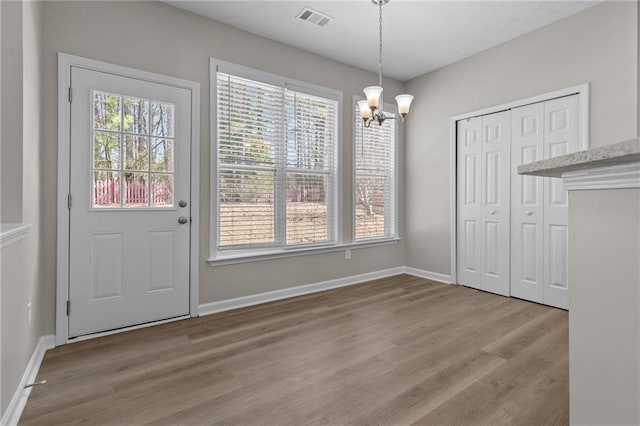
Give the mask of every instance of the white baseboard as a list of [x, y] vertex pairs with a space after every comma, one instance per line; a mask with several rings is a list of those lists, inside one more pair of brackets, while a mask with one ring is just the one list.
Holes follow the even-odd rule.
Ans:
[[259, 304], [284, 299], [313, 293], [336, 288], [357, 284], [404, 273], [415, 276], [431, 280], [449, 284], [451, 280], [450, 276], [408, 267], [402, 266], [373, 272], [361, 274], [315, 283], [304, 285], [268, 292], [251, 295], [215, 302], [203, 304], [199, 305], [199, 315], [206, 315]]
[[439, 282], [448, 284], [452, 284], [452, 280], [450, 275], [447, 275], [415, 268], [411, 267], [403, 266], [403, 272], [407, 274]]
[[298, 286], [279, 290], [240, 297], [221, 301], [203, 304], [199, 305], [199, 315], [206, 315], [259, 304], [293, 297], [356, 284], [368, 281], [387, 277], [400, 274], [404, 272], [403, 267], [396, 267], [383, 270], [350, 276], [321, 282]]
[[40, 366], [45, 354], [46, 350], [51, 349], [55, 347], [55, 335], [47, 335], [41, 337], [38, 342], [27, 365], [23, 375], [13, 396], [0, 422], [4, 426], [13, 426], [17, 425], [28, 398], [31, 392], [31, 388], [25, 388], [25, 385], [34, 382], [37, 376]]

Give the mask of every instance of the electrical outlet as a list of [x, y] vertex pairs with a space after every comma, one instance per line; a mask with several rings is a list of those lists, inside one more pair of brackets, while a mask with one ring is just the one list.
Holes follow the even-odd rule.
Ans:
[[351, 251], [350, 249], [346, 249], [345, 252], [345, 259], [347, 260], [351, 259]]
[[27, 329], [28, 327], [29, 329], [32, 318], [32, 304], [30, 301], [27, 305]]

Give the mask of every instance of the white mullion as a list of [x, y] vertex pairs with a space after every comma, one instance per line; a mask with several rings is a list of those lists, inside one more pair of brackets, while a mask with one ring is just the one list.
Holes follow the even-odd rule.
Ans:
[[[217, 173], [216, 182], [216, 197], [217, 215], [216, 222], [217, 226], [216, 239], [216, 249], [221, 250], [221, 236], [222, 232], [220, 219], [222, 215], [221, 197], [220, 190], [221, 185], [220, 184], [221, 167], [220, 156], [220, 140], [219, 127], [216, 132], [217, 136], [216, 147], [216, 159], [217, 165], [216, 175]], [[227, 137], [230, 137], [231, 121], [231, 75], [226, 75], [227, 91], [227, 103], [229, 106], [227, 109]], [[220, 113], [218, 108], [216, 108], [217, 120], [220, 120]], [[216, 75], [216, 84], [218, 84], [218, 78]], [[215, 102], [219, 102], [217, 98]]]
[[[332, 131], [332, 145], [329, 151], [331, 156], [329, 164], [330, 166], [330, 174], [328, 179], [330, 187], [330, 191], [327, 198], [329, 203], [327, 213], [331, 215], [328, 221], [328, 235], [330, 240], [336, 241], [343, 238], [337, 234], [340, 227], [337, 208], [339, 204], [338, 199], [338, 166], [337, 162], [338, 154], [338, 142], [339, 138], [338, 134], [337, 123], [333, 123], [333, 116], [331, 117], [332, 125], [331, 129]], [[337, 115], [339, 108], [336, 108], [335, 114]], [[327, 150], [325, 145], [324, 150], [326, 154]]]
[[389, 174], [387, 170], [385, 170], [385, 172], [380, 173], [379, 171], [378, 173], [374, 172], [359, 173], [358, 172], [357, 177], [370, 177], [375, 178], [380, 177], [385, 178], [389, 176]]
[[395, 221], [395, 217], [391, 217], [393, 212], [393, 196], [392, 192], [393, 180], [392, 171], [393, 173], [392, 158], [395, 154], [394, 149], [394, 137], [392, 136], [392, 132], [387, 130], [383, 136], [390, 136], [391, 141], [386, 137], [385, 138], [388, 145], [387, 147], [386, 176], [387, 174], [384, 190], [385, 191], [384, 196], [385, 203], [384, 208], [384, 232], [385, 236], [389, 236], [391, 233], [391, 223], [389, 222]]
[[387, 237], [390, 233], [390, 219], [391, 219], [390, 215], [392, 207], [392, 196], [391, 192], [392, 180], [388, 173], [386, 180], [385, 178], [384, 193], [384, 233]]
[[399, 136], [399, 130], [398, 121], [395, 121], [394, 131], [391, 134], [392, 142], [390, 147], [392, 156], [389, 166], [390, 186], [390, 191], [392, 195], [390, 209], [392, 210], [393, 218], [393, 223], [390, 224], [390, 233], [397, 237], [398, 231], [398, 217], [399, 213], [398, 202], [399, 204], [398, 195], [398, 148], [399, 144], [398, 140]]
[[[147, 101], [149, 105], [148, 111], [147, 124], [148, 136], [147, 155], [147, 172], [148, 188], [147, 205], [151, 207], [151, 168], [152, 146], [152, 105], [152, 100], [148, 99]], [[173, 203], [175, 207], [175, 191], [176, 183], [175, 179], [172, 179], [172, 183]], [[174, 141], [173, 158], [174, 172], [177, 164], [175, 160], [175, 153], [176, 145]], [[121, 122], [124, 123], [124, 116]], [[175, 131], [174, 134], [175, 137]]]
[[275, 239], [277, 245], [286, 247], [286, 187], [287, 183], [286, 178], [286, 155], [287, 151], [286, 147], [287, 129], [286, 104], [286, 89], [282, 89], [281, 118], [280, 133], [277, 138], [276, 145], [276, 163], [275, 186], [274, 190], [276, 203], [274, 223]]
[[[124, 105], [123, 100], [123, 95], [118, 95], [119, 99], [120, 109], [120, 122], [121, 128], [119, 133], [120, 145], [120, 154], [119, 175], [120, 197], [119, 195], [120, 203], [120, 208], [124, 208], [125, 204], [125, 174], [124, 165], [125, 157], [124, 153], [125, 143], [123, 132], [124, 128], [124, 113], [123, 109]], [[151, 154], [150, 151], [148, 154], [149, 158]]]
[[247, 171], [270, 172], [275, 172], [277, 169], [277, 167], [273, 167], [256, 165], [237, 164], [229, 163], [222, 163], [218, 165], [220, 169], [231, 169], [243, 171]]
[[306, 169], [298, 168], [286, 167], [286, 172], [289, 173], [295, 174], [310, 175], [330, 175], [333, 173], [329, 170], [321, 169]]

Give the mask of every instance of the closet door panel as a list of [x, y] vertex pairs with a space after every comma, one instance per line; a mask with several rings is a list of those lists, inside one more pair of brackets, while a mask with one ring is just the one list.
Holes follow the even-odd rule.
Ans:
[[457, 241], [457, 282], [477, 289], [481, 288], [481, 275], [482, 255], [481, 244], [482, 240], [481, 219], [482, 214], [480, 201], [481, 197], [480, 184], [481, 162], [481, 118], [474, 118], [457, 122], [457, 202], [458, 218]]
[[511, 159], [511, 295], [516, 297], [541, 303], [543, 299], [544, 276], [543, 217], [543, 178], [539, 177], [518, 175], [517, 169], [519, 165], [544, 159], [544, 151], [544, 105], [540, 103], [512, 109]]
[[[561, 179], [544, 178], [544, 236], [545, 250], [544, 269], [545, 283], [543, 303], [566, 309], [568, 308], [568, 291], [569, 287], [567, 261], [568, 239], [568, 197], [567, 192], [563, 187]], [[580, 116], [578, 96], [570, 96], [544, 102], [544, 144], [545, 158], [550, 158], [580, 150]]]
[[482, 230], [484, 244], [482, 254], [483, 258], [481, 286], [483, 290], [503, 295], [509, 295], [510, 285], [510, 258], [509, 254], [510, 240], [510, 207], [509, 203], [510, 189], [510, 111], [482, 116], [482, 153], [481, 176]]

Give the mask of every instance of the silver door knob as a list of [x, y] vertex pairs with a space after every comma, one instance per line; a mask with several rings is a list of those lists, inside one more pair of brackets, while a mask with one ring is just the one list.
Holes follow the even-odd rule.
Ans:
[[528, 216], [532, 215], [533, 212], [531, 211], [527, 211], [524, 213]]
[[178, 206], [183, 208], [187, 206], [187, 202], [183, 200], [180, 200], [178, 204], [178, 205], [180, 205]]
[[186, 224], [188, 222], [188, 218], [184, 217], [185, 216], [181, 216], [178, 218], [178, 222], [181, 224]]

